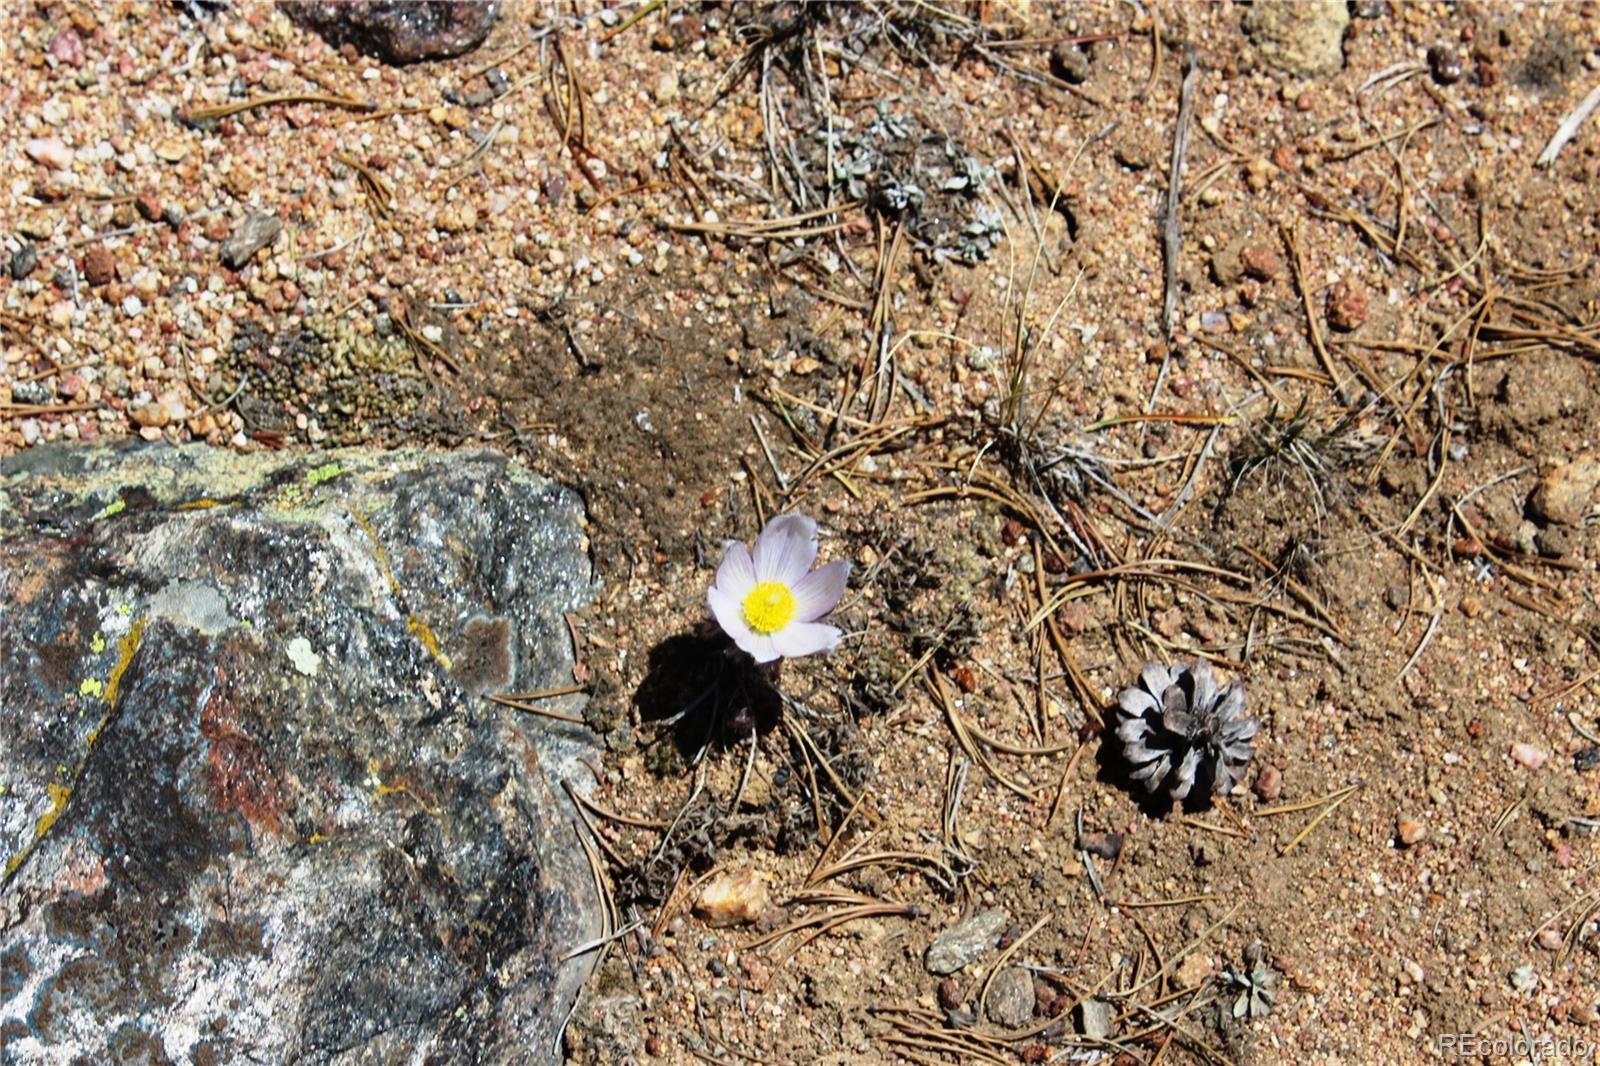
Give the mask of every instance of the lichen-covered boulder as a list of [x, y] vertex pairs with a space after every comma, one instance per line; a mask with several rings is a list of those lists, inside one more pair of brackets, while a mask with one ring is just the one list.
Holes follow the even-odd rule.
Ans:
[[[600, 906], [560, 782], [586, 787], [594, 740], [582, 726], [493, 705], [484, 694], [570, 684], [574, 663], [564, 616], [593, 593], [579, 500], [496, 453], [362, 452], [253, 455], [168, 448], [34, 450], [0, 463], [0, 1043], [9, 1062], [553, 1062], [560, 1028], [585, 974], [583, 958], [561, 959], [600, 932]], [[548, 702], [571, 715], [577, 696]]]

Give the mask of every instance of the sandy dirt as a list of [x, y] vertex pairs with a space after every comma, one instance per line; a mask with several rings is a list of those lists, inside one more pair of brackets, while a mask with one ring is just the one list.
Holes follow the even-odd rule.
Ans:
[[[573, 624], [591, 720], [610, 746], [587, 817], [622, 934], [609, 945], [566, 1037], [571, 1062], [1267, 1062], [1586, 1061], [1600, 1036], [1600, 129], [1585, 121], [1547, 167], [1535, 163], [1560, 124], [1600, 83], [1600, 5], [1358, 3], [1320, 69], [1278, 69], [1249, 5], [1112, 4], [507, 6], [484, 47], [454, 60], [395, 68], [329, 47], [268, 5], [10, 4], [0, 16], [9, 195], [0, 212], [14, 274], [1, 280], [0, 454], [49, 440], [129, 436], [248, 449], [373, 442], [504, 448], [585, 493], [603, 593]], [[1101, 720], [1143, 664], [1202, 658], [1243, 685], [1262, 727], [1244, 783], [1228, 797], [1173, 807], [1132, 786]], [[765, 675], [740, 660], [707, 622], [705, 594], [724, 544], [790, 508], [819, 520], [823, 556], [852, 561], [838, 650]], [[998, 907], [1000, 931], [956, 974], [930, 974], [924, 952], [946, 927]], [[219, 251], [248, 215], [266, 212], [284, 232], [238, 270]], [[724, 927], [695, 909], [703, 891], [741, 873], [745, 911]], [[1176, 210], [1167, 203], [1177, 136], [1186, 141]]]

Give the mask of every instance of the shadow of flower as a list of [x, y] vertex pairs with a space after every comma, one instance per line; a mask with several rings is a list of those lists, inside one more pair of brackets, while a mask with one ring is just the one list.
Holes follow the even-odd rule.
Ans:
[[721, 748], [748, 738], [753, 731], [763, 735], [777, 725], [782, 701], [775, 687], [776, 669], [759, 666], [714, 625], [708, 625], [662, 640], [649, 652], [647, 673], [633, 697], [642, 722], [671, 726], [677, 752], [689, 761], [709, 745]]

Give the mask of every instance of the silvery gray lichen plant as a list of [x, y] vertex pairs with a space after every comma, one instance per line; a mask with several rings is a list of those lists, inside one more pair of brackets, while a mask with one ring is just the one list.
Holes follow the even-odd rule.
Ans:
[[1120, 691], [1114, 717], [1122, 755], [1132, 770], [1131, 776], [1151, 794], [1164, 790], [1171, 799], [1182, 802], [1192, 794], [1225, 794], [1239, 781], [1253, 753], [1252, 741], [1261, 726], [1259, 720], [1245, 715], [1244, 685], [1237, 679], [1219, 689], [1208, 662], [1198, 659], [1188, 666], [1145, 665], [1136, 685]]

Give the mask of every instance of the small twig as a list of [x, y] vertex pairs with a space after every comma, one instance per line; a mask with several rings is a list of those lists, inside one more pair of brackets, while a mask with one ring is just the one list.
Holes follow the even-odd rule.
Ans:
[[1600, 85], [1596, 85], [1584, 98], [1559, 124], [1556, 131], [1536, 160], [1535, 167], [1546, 167], [1551, 166], [1562, 149], [1581, 129], [1595, 111], [1600, 108]]
[[281, 104], [318, 103], [351, 110], [367, 112], [377, 111], [378, 104], [344, 96], [310, 93], [282, 93], [264, 95], [230, 103], [193, 109], [181, 115], [181, 119], [188, 122], [203, 122], [219, 119], [259, 107]]
[[[1164, 253], [1164, 291], [1162, 320], [1163, 336], [1171, 337], [1177, 302], [1177, 276], [1181, 242], [1179, 218], [1183, 171], [1194, 105], [1194, 87], [1199, 70], [1194, 50], [1191, 46], [1185, 50], [1179, 107], [1169, 168], [1169, 179], [1162, 233]], [[1162, 375], [1158, 375], [1157, 389], [1153, 391], [1147, 409], [1153, 408]]]
[[1325, 805], [1319, 813], [1292, 839], [1279, 851], [1280, 856], [1286, 855], [1302, 842], [1347, 798], [1359, 790], [1360, 785], [1349, 785], [1325, 798]]

